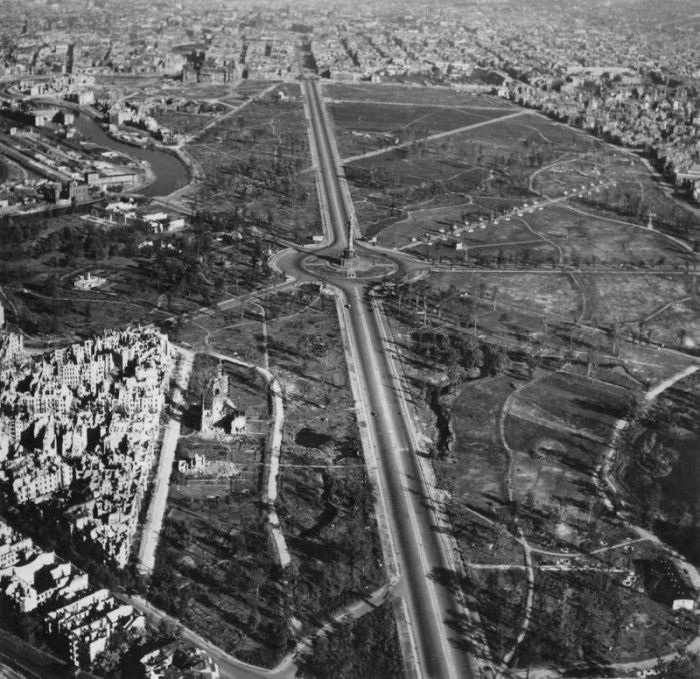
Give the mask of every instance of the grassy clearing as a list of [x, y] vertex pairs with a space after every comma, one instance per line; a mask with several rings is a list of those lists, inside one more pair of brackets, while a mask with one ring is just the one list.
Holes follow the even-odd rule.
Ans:
[[[687, 236], [687, 230], [700, 222], [700, 218], [688, 206], [672, 197], [672, 190], [660, 182], [650, 171], [648, 165], [635, 155], [606, 147], [584, 156], [572, 157], [565, 162], [544, 168], [533, 177], [533, 189], [546, 195], [561, 195], [564, 191], [581, 196], [573, 199], [582, 206], [599, 207], [638, 224], [646, 224], [651, 214], [654, 225], [660, 226], [661, 230]], [[606, 184], [602, 187], [591, 191], [589, 184], [602, 180]], [[580, 191], [582, 185], [588, 185], [588, 190]]]
[[594, 483], [594, 472], [616, 420], [623, 415], [627, 406], [627, 389], [562, 373], [543, 374], [527, 385], [510, 401], [504, 424], [504, 438], [514, 453], [511, 476], [514, 499], [523, 504], [528, 519], [526, 530], [534, 536], [551, 535], [544, 543], [553, 539], [566, 545], [589, 546], [603, 535], [610, 540], [626, 535], [604, 509], [601, 491]]
[[679, 331], [685, 334], [684, 342], [691, 347], [697, 347], [700, 343], [700, 316], [697, 299], [692, 298], [688, 301], [674, 303], [656, 315], [651, 319], [646, 321], [646, 325], [653, 327], [653, 332], [657, 341], [672, 345], [679, 341]]
[[367, 102], [328, 103], [327, 107], [335, 124], [338, 148], [341, 157], [354, 155], [408, 141], [419, 141], [431, 134], [466, 126], [499, 117], [509, 111], [505, 109], [470, 109], [463, 106], [457, 107], [443, 107], [414, 105], [388, 106], [384, 103], [375, 104]]
[[657, 339], [657, 330], [665, 330], [665, 336], [675, 329], [662, 314], [653, 315], [655, 311], [676, 300], [684, 299], [689, 296], [688, 283], [684, 276], [671, 276], [634, 274], [630, 275], [608, 275], [600, 274], [595, 276], [589, 275], [581, 275], [576, 277], [586, 298], [587, 310], [586, 318], [603, 326], [619, 325], [632, 327], [641, 323], [648, 329], [652, 329], [652, 339]]
[[396, 84], [329, 83], [323, 82], [323, 94], [326, 99], [340, 99], [357, 100], [387, 104], [391, 103], [440, 106], [482, 106], [507, 109], [514, 107], [508, 102], [493, 96], [459, 92], [445, 88], [436, 88], [414, 87]]
[[351, 183], [353, 199], [361, 205], [364, 200], [370, 200], [384, 213], [381, 219], [374, 219], [373, 233], [397, 219], [391, 211], [397, 207], [409, 209], [414, 205], [423, 203], [422, 207], [431, 207], [430, 202], [446, 196], [451, 203], [463, 202], [475, 193], [498, 203], [509, 198], [526, 199], [533, 198], [529, 186], [530, 176], [541, 167], [572, 154], [582, 154], [602, 147], [601, 143], [530, 113], [519, 117], [500, 122], [496, 120], [490, 124], [471, 131], [458, 133], [432, 141], [423, 141], [364, 160], [359, 160], [346, 166], [346, 174]]
[[546, 317], [570, 319], [581, 308], [580, 295], [575, 285], [567, 274], [536, 274], [520, 273], [509, 275], [485, 272], [473, 273], [460, 273], [446, 272], [435, 275], [434, 286], [438, 289], [448, 289], [454, 285], [460, 294], [467, 294], [477, 297], [494, 299], [494, 291], [497, 310], [506, 315], [502, 322], [508, 323], [508, 314], [517, 311], [536, 314]]
[[513, 389], [507, 375], [466, 384], [451, 403], [450, 411], [454, 437], [454, 452], [455, 464], [436, 463], [436, 470], [443, 486], [451, 490], [455, 502], [464, 503], [479, 510], [483, 510], [505, 501], [504, 482], [508, 464], [507, 454], [500, 442], [498, 430], [498, 414], [508, 396]]
[[567, 261], [578, 263], [643, 266], [676, 267], [684, 266], [688, 255], [677, 245], [658, 233], [616, 221], [611, 221], [604, 216], [594, 213], [589, 214], [576, 212], [580, 208], [556, 205], [547, 207], [543, 212], [537, 212], [524, 218], [532, 229], [555, 241], [561, 248]]

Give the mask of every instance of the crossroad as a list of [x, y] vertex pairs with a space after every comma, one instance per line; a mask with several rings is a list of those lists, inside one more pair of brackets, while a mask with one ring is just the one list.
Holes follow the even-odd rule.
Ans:
[[[348, 279], [341, 275], [329, 281], [339, 289], [343, 299], [341, 323], [345, 326], [364, 411], [359, 417], [377, 461], [380, 500], [385, 508], [400, 575], [397, 591], [406, 603], [411, 642], [405, 650], [414, 660], [418, 675], [425, 679], [468, 679], [474, 676], [472, 660], [467, 651], [467, 641], [460, 629], [469, 623], [455, 584], [457, 575], [441, 533], [437, 512], [412, 439], [403, 400], [406, 396], [398, 385], [380, 323], [366, 284], [359, 279]], [[354, 218], [352, 207], [342, 186], [342, 170], [338, 165], [333, 136], [323, 110], [317, 81], [305, 79], [302, 83], [310, 114], [316, 154], [321, 174], [320, 188], [331, 232], [330, 252], [340, 252], [346, 245], [346, 224]], [[290, 275], [309, 277], [303, 265], [307, 254], [297, 253], [282, 264]]]

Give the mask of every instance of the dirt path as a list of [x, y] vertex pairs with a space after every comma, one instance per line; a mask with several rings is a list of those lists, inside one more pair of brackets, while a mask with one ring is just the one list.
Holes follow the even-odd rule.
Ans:
[[[523, 531], [518, 519], [516, 517], [517, 540], [523, 546], [528, 588], [523, 621], [518, 635], [512, 648], [503, 656], [502, 665], [504, 670], [508, 667], [526, 635], [530, 625], [534, 600], [535, 578], [535, 572], [532, 559], [532, 549]], [[505, 436], [505, 420], [514, 401], [525, 389], [543, 379], [547, 374], [543, 374], [521, 385], [510, 394], [504, 403], [499, 416], [498, 425], [499, 437], [501, 444], [508, 453], [509, 461], [505, 483], [508, 499], [512, 504], [513, 498], [512, 484], [514, 463], [517, 452], [510, 447]]]
[[[454, 129], [433, 134], [426, 137], [423, 141], [427, 142], [479, 128], [488, 125], [521, 116], [529, 111], [522, 110], [507, 115]], [[391, 146], [340, 159], [345, 164], [379, 155], [409, 146], [415, 142], [409, 141]]]
[[538, 237], [543, 241], [547, 243], [556, 249], [558, 253], [558, 258], [557, 263], [561, 264], [563, 260], [563, 252], [560, 246], [553, 241], [531, 227], [527, 220], [521, 217], [518, 217], [519, 221], [521, 221], [529, 231]]

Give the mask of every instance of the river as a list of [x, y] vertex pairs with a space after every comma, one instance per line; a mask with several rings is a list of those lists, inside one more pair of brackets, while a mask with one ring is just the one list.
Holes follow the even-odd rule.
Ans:
[[76, 127], [85, 139], [124, 154], [149, 163], [156, 178], [155, 182], [138, 192], [149, 197], [167, 195], [186, 185], [189, 181], [189, 172], [187, 166], [175, 154], [151, 147], [143, 148], [118, 141], [109, 136], [94, 119], [82, 113], [76, 117]]

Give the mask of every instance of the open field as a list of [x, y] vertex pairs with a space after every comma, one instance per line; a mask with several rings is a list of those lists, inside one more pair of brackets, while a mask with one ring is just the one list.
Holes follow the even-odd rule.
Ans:
[[[678, 344], [681, 332], [685, 343], [697, 343], [700, 333], [697, 302], [692, 294], [693, 278], [680, 274], [655, 275], [631, 272], [625, 275], [599, 274], [529, 274], [525, 272], [500, 273], [486, 271], [469, 273], [446, 272], [433, 275], [431, 287], [439, 304], [454, 310], [455, 318], [462, 320], [472, 313], [474, 304], [482, 308], [476, 311], [481, 326], [493, 328], [494, 332], [510, 331], [522, 324], [541, 331], [545, 322], [552, 324], [577, 320], [591, 327], [612, 328], [621, 336], [641, 337], [668, 345]], [[610, 350], [610, 341], [601, 333], [596, 345], [603, 350]], [[541, 319], [539, 328], [532, 323], [532, 314]]]
[[[650, 219], [660, 230], [686, 238], [693, 225], [697, 226], [700, 221], [695, 211], [682, 201], [673, 199], [671, 195], [673, 189], [650, 172], [649, 165], [635, 154], [610, 147], [606, 147], [586, 154], [576, 154], [542, 168], [531, 177], [531, 186], [537, 192], [547, 196], [561, 196], [566, 191], [580, 207], [593, 207], [603, 209], [611, 216], [646, 225]], [[591, 187], [591, 183], [604, 182], [601, 187]]]
[[[544, 265], [566, 264], [578, 267], [625, 267], [637, 270], [686, 270], [689, 266], [690, 254], [676, 242], [662, 233], [607, 217], [599, 211], [591, 212], [563, 203], [546, 205], [540, 210], [504, 216], [498, 213], [505, 208], [504, 201], [486, 200], [479, 195], [452, 206], [438, 206], [424, 209], [408, 210], [406, 218], [389, 224], [378, 235], [378, 241], [385, 245], [404, 248], [435, 260], [472, 262], [483, 266]], [[370, 225], [367, 233], [372, 236], [376, 229]], [[461, 243], [461, 249], [455, 249], [455, 243]], [[426, 242], [429, 236], [431, 243], [429, 248]]]
[[[557, 205], [547, 207], [542, 211], [516, 219], [523, 222], [531, 229], [554, 241], [561, 249], [564, 261], [575, 263], [601, 263], [613, 265], [626, 264], [636, 266], [680, 267], [684, 265], [688, 257], [687, 252], [663, 235], [640, 227], [610, 220], [598, 212], [589, 213], [576, 206]], [[502, 226], [501, 222], [489, 229], [498, 230]]]
[[[415, 141], [405, 146], [349, 163], [345, 167], [362, 232], [391, 247], [406, 247], [412, 238], [439, 237], [441, 228], [449, 240], [452, 228], [484, 218], [486, 226], [458, 235], [468, 257], [475, 262], [488, 263], [501, 253], [505, 263], [611, 265], [625, 264], [636, 267], [686, 267], [689, 252], [664, 234], [687, 240], [699, 219], [681, 203], [672, 199], [639, 158], [616, 149], [590, 136], [530, 112], [522, 115], [430, 141], [414, 134]], [[366, 120], [348, 103], [336, 106], [344, 123], [344, 134], [362, 135], [370, 127], [380, 128], [373, 115]], [[537, 198], [542, 209], [505, 217], [503, 213]], [[465, 251], [441, 246], [438, 255], [445, 260], [465, 260]], [[413, 252], [435, 258], [437, 249], [418, 244]], [[655, 231], [644, 228], [651, 213]], [[552, 205], [535, 193], [558, 200]], [[386, 125], [376, 134], [386, 134]]]
[[520, 116], [502, 121], [495, 120], [474, 130], [459, 132], [434, 140], [427, 140], [347, 164], [345, 168], [355, 203], [361, 208], [364, 200], [371, 200], [384, 213], [382, 219], [372, 219], [383, 227], [392, 222], [390, 211], [396, 205], [408, 210], [418, 203], [425, 208], [431, 207], [430, 202], [446, 196], [452, 203], [467, 202], [473, 194], [499, 199], [515, 198], [528, 200], [534, 197], [529, 184], [530, 176], [541, 167], [570, 155], [573, 149], [582, 154], [602, 147], [601, 143], [569, 128], [556, 124], [524, 110]]
[[322, 81], [323, 95], [325, 99], [356, 100], [374, 102], [391, 105], [393, 103], [400, 104], [446, 106], [474, 106], [513, 109], [513, 105], [506, 101], [493, 96], [460, 92], [446, 88], [434, 88], [416, 87], [394, 84], [331, 83]]
[[283, 84], [260, 100], [253, 101], [239, 113], [225, 119], [205, 132], [185, 148], [203, 169], [205, 180], [185, 192], [186, 199], [198, 208], [224, 216], [233, 212], [254, 218], [258, 228], [268, 235], [281, 235], [301, 241], [320, 231], [320, 219], [313, 173], [299, 173], [311, 164], [306, 122], [298, 84]]
[[481, 510], [506, 501], [504, 482], [508, 464], [508, 456], [499, 439], [498, 426], [498, 413], [513, 390], [510, 379], [505, 375], [494, 378], [478, 380], [464, 385], [451, 403], [450, 413], [454, 438], [454, 464], [436, 462], [436, 470], [443, 486], [450, 489], [454, 502], [467, 504]]
[[484, 109], [470, 109], [466, 106], [446, 107], [415, 105], [392, 106], [381, 103], [375, 104], [368, 102], [344, 102], [327, 104], [327, 109], [334, 123], [338, 148], [341, 157], [354, 155], [404, 142], [418, 143], [431, 134], [470, 125], [499, 117], [510, 111], [504, 108]]
[[[564, 319], [570, 319], [581, 310], [581, 295], [576, 285], [567, 274], [529, 274], [525, 272], [508, 275], [486, 272], [458, 273], [447, 272], [435, 274], [434, 289], [445, 291], [456, 290], [459, 295], [466, 295], [492, 302], [490, 306], [506, 316], [502, 323], [509, 323], [507, 315], [516, 312], [528, 314], [535, 313], [540, 316]], [[464, 314], [471, 304], [463, 299], [456, 303], [457, 315]]]
[[663, 328], [665, 324], [663, 314], [653, 314], [668, 304], [678, 300], [684, 300], [690, 297], [689, 282], [687, 277], [678, 275], [672, 276], [638, 274], [625, 276], [597, 275], [582, 274], [575, 277], [586, 300], [587, 313], [585, 318], [606, 327], [615, 324], [619, 326], [632, 326], [641, 324], [652, 329], [652, 338], [659, 339], [656, 332], [664, 332], [667, 342], [674, 342]]
[[[407, 215], [404, 219], [393, 223], [382, 230], [377, 235], [378, 243], [385, 246], [398, 247], [407, 245], [413, 236], [420, 239], [429, 234], [433, 240], [453, 232], [453, 227], [462, 228], [465, 222], [474, 223], [481, 218], [488, 219], [498, 214], [497, 210], [514, 207], [522, 203], [522, 200], [499, 200], [492, 197], [472, 196], [467, 200], [461, 199], [453, 204], [437, 205], [423, 209], [419, 206], [406, 211]], [[482, 229], [477, 225], [472, 235], [464, 232], [458, 238], [468, 247], [485, 247], [496, 244], [531, 240], [537, 237], [530, 233], [519, 220], [506, 221], [502, 219], [496, 229], [492, 226]], [[371, 236], [375, 235], [371, 228], [366, 231]]]
[[[561, 373], [547, 374], [525, 386], [509, 403], [504, 424], [505, 441], [513, 452], [511, 479], [514, 499], [524, 504], [533, 515], [532, 531], [543, 532], [539, 520], [552, 523], [546, 527], [556, 538], [568, 544], [579, 545], [584, 538], [591, 539], [591, 523], [607, 521], [601, 514], [602, 497], [593, 482], [594, 472], [616, 420], [624, 414], [626, 389]], [[611, 523], [604, 530], [607, 539], [619, 532]]]

